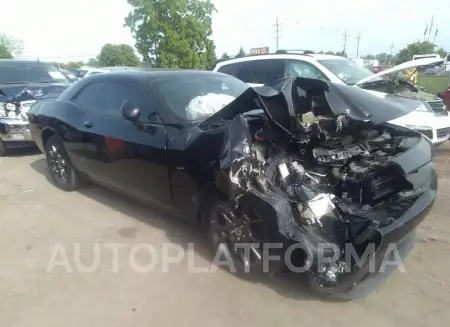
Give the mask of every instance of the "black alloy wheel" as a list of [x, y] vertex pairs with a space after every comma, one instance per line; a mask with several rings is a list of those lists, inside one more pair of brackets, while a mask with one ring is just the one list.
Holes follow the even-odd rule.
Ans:
[[208, 220], [207, 233], [207, 237], [214, 255], [218, 259], [224, 263], [229, 257], [233, 263], [233, 267], [221, 266], [232, 272], [241, 273], [258, 273], [262, 271], [263, 263], [262, 265], [263, 248], [262, 244], [267, 241], [267, 235], [265, 226], [259, 215], [254, 209], [249, 208], [235, 209], [226, 201], [217, 200], [212, 205], [208, 211], [206, 219]]
[[71, 163], [69, 158], [59, 137], [55, 136], [51, 136], [48, 140], [45, 146], [48, 167], [51, 179], [56, 186], [62, 190], [67, 191], [72, 191], [77, 188], [79, 183], [79, 179], [74, 168]]

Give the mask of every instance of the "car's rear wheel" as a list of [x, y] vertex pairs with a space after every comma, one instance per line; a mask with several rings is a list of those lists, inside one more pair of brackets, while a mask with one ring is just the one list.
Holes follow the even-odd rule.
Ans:
[[0, 140], [0, 157], [6, 156], [8, 152], [8, 149], [3, 141]]
[[203, 211], [202, 219], [207, 238], [215, 260], [219, 260], [221, 267], [232, 272], [241, 273], [258, 273], [262, 272], [263, 243], [267, 241], [267, 236], [264, 225], [259, 215], [254, 209], [248, 208], [235, 209], [227, 200], [222, 200], [218, 194], [211, 196]]
[[48, 167], [50, 175], [51, 180], [56, 186], [62, 190], [67, 191], [72, 191], [78, 188], [80, 181], [76, 171], [71, 162], [59, 137], [53, 134], [47, 141], [45, 147]]

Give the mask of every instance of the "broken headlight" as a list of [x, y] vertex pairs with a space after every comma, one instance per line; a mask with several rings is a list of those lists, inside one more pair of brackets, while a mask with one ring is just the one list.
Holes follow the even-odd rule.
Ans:
[[16, 107], [14, 104], [10, 103], [0, 103], [0, 118], [15, 118], [16, 116]]

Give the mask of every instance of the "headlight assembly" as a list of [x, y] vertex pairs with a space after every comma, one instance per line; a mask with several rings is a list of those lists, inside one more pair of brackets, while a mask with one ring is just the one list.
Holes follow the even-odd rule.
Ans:
[[412, 125], [408, 125], [407, 123], [406, 128], [408, 128], [414, 130], [420, 130], [418, 131], [427, 130], [432, 130], [432, 127], [428, 126]]

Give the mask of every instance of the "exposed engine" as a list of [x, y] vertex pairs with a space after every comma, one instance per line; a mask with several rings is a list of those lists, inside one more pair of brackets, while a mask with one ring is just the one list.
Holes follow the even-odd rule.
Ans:
[[[275, 194], [289, 201], [292, 207], [296, 208], [303, 223], [307, 225], [317, 225], [325, 230], [331, 226], [324, 226], [322, 221], [331, 219], [345, 221], [345, 213], [356, 213], [360, 216], [370, 217], [377, 216], [376, 220], [382, 225], [384, 219], [390, 218], [390, 214], [382, 210], [383, 204], [401, 191], [408, 189], [408, 183], [404, 178], [392, 158], [409, 148], [415, 137], [397, 136], [395, 130], [389, 130], [380, 125], [375, 128], [370, 124], [359, 124], [355, 126], [339, 123], [339, 119], [334, 120], [326, 118], [305, 126], [303, 135], [285, 146], [276, 146], [277, 142], [270, 139], [271, 132], [263, 131], [266, 127], [251, 128], [253, 136], [251, 146], [252, 160], [242, 159], [234, 163], [230, 177], [232, 182], [244, 189], [249, 190], [254, 187], [264, 194]], [[341, 235], [341, 242], [345, 241], [345, 235]]]

